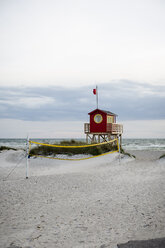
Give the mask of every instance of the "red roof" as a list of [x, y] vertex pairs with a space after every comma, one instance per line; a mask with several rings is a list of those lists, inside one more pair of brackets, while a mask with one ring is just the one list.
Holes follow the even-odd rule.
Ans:
[[118, 115], [109, 111], [97, 109], [94, 110], [88, 113], [89, 115], [97, 111], [100, 111], [109, 115], [116, 116]]

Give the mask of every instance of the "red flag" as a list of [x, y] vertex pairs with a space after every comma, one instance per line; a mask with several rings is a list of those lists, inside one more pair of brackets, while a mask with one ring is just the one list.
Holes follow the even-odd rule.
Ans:
[[93, 89], [93, 94], [96, 95], [96, 89]]

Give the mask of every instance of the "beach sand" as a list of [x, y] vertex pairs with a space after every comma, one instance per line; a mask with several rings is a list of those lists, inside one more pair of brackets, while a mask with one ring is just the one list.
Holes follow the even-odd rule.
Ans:
[[165, 159], [158, 159], [163, 152], [153, 151], [129, 151], [136, 156], [136, 159], [125, 156], [119, 161], [117, 153], [82, 161], [62, 161], [39, 158], [31, 158], [29, 162], [29, 179], [25, 179], [25, 171], [26, 159], [24, 158], [17, 167], [13, 170], [16, 164], [24, 154], [22, 151], [2, 151], [0, 155], [0, 242], [0, 248], [12, 248], [16, 247], [29, 248], [66, 248], [91, 248], [96, 247], [103, 248], [107, 247], [114, 248], [119, 244], [128, 242], [130, 240], [144, 240], [165, 237]]

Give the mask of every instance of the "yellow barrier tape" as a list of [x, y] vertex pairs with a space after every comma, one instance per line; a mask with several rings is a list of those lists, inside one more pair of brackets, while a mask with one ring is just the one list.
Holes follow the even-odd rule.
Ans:
[[40, 155], [34, 155], [28, 154], [31, 156], [45, 158], [51, 159], [62, 160], [76, 161], [85, 160], [93, 158], [102, 156], [117, 152], [120, 150], [116, 150], [114, 151], [113, 151], [105, 153], [99, 155], [91, 156], [86, 158], [74, 159], [66, 159], [62, 158], [48, 157]]
[[116, 140], [117, 140], [118, 143], [118, 139], [114, 139], [113, 140], [100, 143], [92, 144], [88, 145], [74, 146], [67, 146], [55, 145], [42, 143], [29, 140], [29, 143], [32, 144], [32, 143], [35, 144], [46, 146], [56, 147], [63, 148], [75, 148], [88, 147], [97, 146], [111, 143], [115, 141]]
[[[29, 141], [29, 155], [31, 156], [44, 158], [60, 160], [64, 160], [77, 161], [89, 159], [101, 156], [107, 155], [112, 153], [120, 151], [119, 150], [119, 144], [118, 139], [113, 139], [113, 140], [100, 143], [92, 144], [88, 145], [76, 146], [67, 146], [55, 145], [42, 143], [33, 141]], [[98, 155], [92, 156], [86, 158], [74, 159], [67, 159], [54, 157], [50, 157], [39, 155], [34, 155], [30, 154], [31, 144], [36, 144], [46, 146], [56, 147], [65, 148], [74, 148], [89, 147], [102, 145], [107, 144], [114, 142], [115, 141], [117, 141], [117, 147], [118, 149], [114, 151], [112, 151]]]

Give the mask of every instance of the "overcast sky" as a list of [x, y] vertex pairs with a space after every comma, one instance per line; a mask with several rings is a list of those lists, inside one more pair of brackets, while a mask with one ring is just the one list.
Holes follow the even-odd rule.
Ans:
[[165, 122], [165, 72], [164, 68], [165, 62], [165, 0], [69, 0], [0, 0], [0, 119], [0, 137], [24, 137], [28, 131], [35, 137], [54, 137], [78, 137], [83, 136], [83, 123], [88, 121], [88, 112], [96, 108], [95, 97], [91, 92], [97, 83], [99, 89], [99, 107], [114, 112], [118, 114], [118, 121], [125, 123], [125, 137], [154, 137], [165, 138], [164, 126]]

